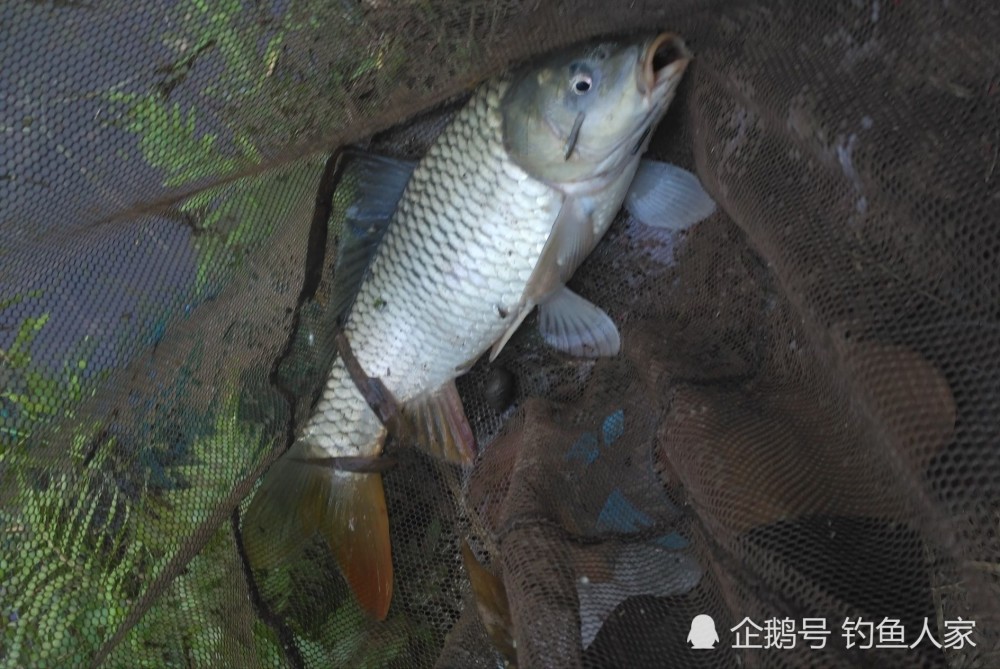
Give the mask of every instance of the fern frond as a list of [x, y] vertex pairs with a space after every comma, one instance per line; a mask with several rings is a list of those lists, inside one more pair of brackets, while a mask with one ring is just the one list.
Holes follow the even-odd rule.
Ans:
[[129, 541], [128, 532], [132, 510], [115, 485], [95, 470], [81, 474], [55, 473], [45, 487], [30, 484], [24, 476], [18, 477], [18, 493], [2, 529], [4, 550], [0, 562], [0, 582], [4, 583], [0, 607], [12, 622], [4, 628], [1, 660], [8, 666], [69, 666], [86, 661], [109, 633], [124, 619], [129, 607], [129, 592], [134, 589], [143, 558], [141, 545]]

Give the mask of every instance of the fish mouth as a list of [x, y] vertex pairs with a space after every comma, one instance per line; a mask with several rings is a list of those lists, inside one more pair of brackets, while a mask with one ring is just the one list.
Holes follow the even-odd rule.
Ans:
[[677, 80], [683, 73], [693, 56], [681, 37], [673, 33], [661, 33], [650, 42], [643, 52], [639, 71], [638, 84], [640, 92], [648, 98], [656, 90], [666, 87], [669, 83]]

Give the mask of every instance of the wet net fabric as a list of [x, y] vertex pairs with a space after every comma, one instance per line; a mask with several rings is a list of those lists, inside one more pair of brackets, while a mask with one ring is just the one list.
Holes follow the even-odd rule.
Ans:
[[[988, 667], [1000, 665], [1000, 419], [1000, 10], [987, 3], [903, 0], [800, 2], [273, 2], [177, 0], [153, 3], [23, 2], [0, 6], [0, 667], [491, 667], [514, 659], [521, 667]], [[336, 353], [328, 298], [338, 235], [352, 191], [350, 172], [339, 169], [338, 148], [359, 143], [384, 154], [416, 159], [474, 83], [515, 63], [585, 37], [655, 27], [681, 33], [697, 57], [650, 149], [654, 156], [693, 169], [720, 206], [716, 215], [683, 233], [649, 230], [623, 214], [569, 285], [611, 314], [622, 333], [622, 354], [595, 362], [567, 358], [546, 347], [530, 319], [492, 366], [482, 361], [458, 385], [481, 451], [470, 471], [443, 465], [404, 444], [389, 444], [396, 466], [385, 475], [396, 589], [386, 622], [365, 619], [319, 539], [278, 569], [254, 570], [243, 551], [241, 517], [259, 478], [303, 423]], [[479, 612], [468, 578], [475, 565], [503, 585], [503, 611]], [[710, 615], [719, 641], [695, 629], [699, 614]], [[714, 650], [691, 649], [704, 636]]]

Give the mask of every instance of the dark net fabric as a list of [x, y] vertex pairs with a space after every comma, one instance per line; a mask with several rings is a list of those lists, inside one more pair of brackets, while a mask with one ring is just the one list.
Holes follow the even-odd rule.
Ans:
[[[731, 2], [465, 2], [164, 0], [160, 2], [5, 2], [0, 9], [0, 666], [9, 667], [492, 667], [509, 660], [523, 667], [1000, 667], [1000, 167], [1000, 9], [988, 2], [894, 0]], [[242, 547], [241, 517], [261, 475], [302, 426], [335, 354], [329, 296], [338, 233], [354, 186], [336, 159], [339, 148], [359, 142], [388, 155], [418, 158], [461, 96], [484, 78], [553, 48], [599, 34], [659, 28], [682, 34], [697, 57], [650, 149], [654, 156], [693, 169], [720, 206], [716, 215], [683, 233], [646, 229], [623, 213], [570, 285], [609, 313], [622, 331], [622, 354], [598, 362], [570, 359], [545, 347], [530, 320], [492, 366], [483, 361], [458, 383], [481, 453], [469, 471], [441, 464], [405, 444], [388, 445], [397, 465], [385, 475], [396, 589], [387, 621], [365, 618], [319, 538], [279, 568], [255, 570]], [[693, 650], [687, 639], [698, 614], [711, 615], [720, 640], [713, 650]], [[468, 574], [503, 584], [498, 601], [474, 600]], [[858, 620], [876, 624], [853, 638], [845, 631]], [[971, 645], [954, 634], [972, 620]], [[803, 633], [819, 619], [830, 635]]]

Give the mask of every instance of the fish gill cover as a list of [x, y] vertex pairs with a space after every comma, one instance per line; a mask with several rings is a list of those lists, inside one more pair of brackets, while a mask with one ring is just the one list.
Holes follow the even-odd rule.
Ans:
[[[168, 1], [3, 3], [0, 16], [0, 667], [488, 667], [506, 661], [526, 667], [807, 666], [991, 667], [999, 656], [1000, 370], [1000, 186], [1000, 11], [986, 3], [920, 0], [615, 2]], [[303, 426], [336, 354], [331, 297], [333, 264], [356, 182], [336, 178], [339, 149], [359, 142], [384, 155], [416, 160], [478, 81], [582, 38], [655, 28], [677, 32], [695, 55], [672, 109], [654, 134], [650, 154], [693, 170], [719, 205], [717, 214], [682, 233], [646, 228], [622, 213], [569, 285], [609, 314], [621, 333], [621, 353], [592, 362], [547, 348], [530, 319], [492, 364], [481, 361], [458, 385], [480, 454], [469, 469], [443, 464], [404, 444], [389, 444], [392, 467], [384, 476], [396, 579], [386, 620], [371, 621], [355, 602], [327, 548], [318, 536], [284, 565], [258, 570], [247, 557], [242, 520], [261, 476]], [[698, 631], [710, 615], [719, 641]]]

